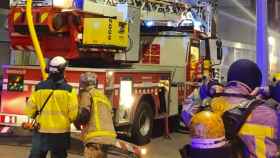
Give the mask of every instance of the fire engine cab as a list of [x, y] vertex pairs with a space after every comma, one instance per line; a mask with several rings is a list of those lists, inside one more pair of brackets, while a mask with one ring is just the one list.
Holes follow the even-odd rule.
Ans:
[[[211, 66], [212, 62], [210, 48], [215, 48], [216, 42], [210, 38], [215, 38], [214, 20], [216, 3], [212, 1], [202, 1], [195, 3], [191, 3], [169, 0], [122, 0], [118, 1], [112, 0], [33, 0], [32, 7], [32, 18], [43, 54], [48, 59], [58, 55], [63, 56], [69, 60], [69, 66], [66, 70], [66, 80], [78, 90], [80, 74], [87, 71], [96, 73], [98, 77], [98, 86], [110, 99], [114, 108], [114, 123], [117, 128], [125, 127], [126, 131], [137, 144], [145, 144], [149, 142], [155, 119], [165, 119], [165, 130], [168, 134], [168, 117], [179, 115], [179, 110], [185, 97], [201, 79], [204, 76], [211, 76]], [[1, 94], [0, 117], [0, 125], [7, 130], [11, 127], [19, 126], [28, 119], [23, 113], [23, 109], [29, 96], [36, 85], [42, 78], [39, 66], [33, 65], [3, 65], [3, 90]], [[11, 0], [8, 26], [12, 51], [19, 53], [34, 53], [34, 47], [28, 28], [25, 0]]]

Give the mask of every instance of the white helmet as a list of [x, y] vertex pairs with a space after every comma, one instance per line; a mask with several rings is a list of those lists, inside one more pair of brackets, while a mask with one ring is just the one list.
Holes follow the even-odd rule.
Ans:
[[67, 61], [65, 60], [66, 59], [60, 56], [58, 56], [53, 58], [49, 61], [46, 71], [48, 73], [54, 73], [52, 74], [59, 73], [63, 73], [67, 65]]
[[95, 73], [91, 72], [84, 72], [86, 73], [82, 73], [80, 76], [80, 89], [83, 89], [87, 87], [88, 86], [96, 86], [97, 84], [97, 75]]

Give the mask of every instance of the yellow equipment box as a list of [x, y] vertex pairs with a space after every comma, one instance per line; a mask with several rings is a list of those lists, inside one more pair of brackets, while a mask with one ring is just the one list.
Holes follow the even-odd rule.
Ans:
[[119, 47], [124, 48], [128, 47], [128, 23], [119, 21], [117, 19], [107, 18], [85, 18], [84, 25], [83, 40], [83, 44], [89, 46], [111, 47]]

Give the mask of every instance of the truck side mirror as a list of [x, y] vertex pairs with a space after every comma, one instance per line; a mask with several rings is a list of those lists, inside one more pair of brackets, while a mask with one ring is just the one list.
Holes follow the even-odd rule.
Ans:
[[216, 42], [217, 50], [217, 58], [218, 60], [222, 60], [223, 56], [222, 46], [222, 42], [219, 38]]

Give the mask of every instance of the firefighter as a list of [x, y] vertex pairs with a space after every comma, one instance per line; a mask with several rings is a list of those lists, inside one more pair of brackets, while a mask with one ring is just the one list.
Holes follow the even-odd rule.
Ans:
[[49, 75], [46, 81], [42, 81], [36, 85], [35, 92], [34, 90], [28, 100], [27, 104], [24, 110], [25, 114], [30, 117], [35, 119], [37, 123], [35, 125], [32, 140], [32, 147], [31, 152], [29, 158], [45, 158], [49, 150], [52, 158], [67, 158], [67, 150], [70, 144], [70, 124], [76, 119], [78, 112], [78, 100], [76, 91], [65, 81], [64, 76], [64, 71], [67, 65], [67, 61], [63, 57], [57, 56], [50, 60], [47, 66], [46, 71]]
[[185, 99], [182, 110], [181, 117], [186, 126], [189, 126], [192, 116], [196, 113], [204, 109], [204, 108], [208, 108], [210, 99], [214, 96], [215, 93], [219, 93], [223, 92], [224, 86], [216, 80], [207, 80], [209, 81], [204, 81], [202, 85], [197, 89], [196, 89]]
[[[277, 139], [278, 127], [278, 120], [276, 110], [271, 107], [267, 102], [261, 102], [261, 104], [252, 109], [249, 115], [243, 124], [238, 132], [238, 135], [244, 145], [242, 152], [243, 157], [248, 157], [269, 158], [277, 156], [277, 144], [275, 143]], [[262, 79], [262, 75], [260, 69], [253, 61], [242, 59], [235, 62], [230, 66], [228, 74], [228, 83], [225, 89], [225, 93], [241, 94], [240, 96], [236, 95], [235, 97], [233, 96], [224, 97], [227, 102], [229, 106], [224, 108], [225, 110], [232, 109], [236, 104], [248, 101], [251, 98], [245, 96], [250, 96], [250, 93], [256, 88], [261, 86]]]
[[180, 152], [183, 158], [233, 158], [230, 156], [232, 152], [230, 145], [227, 141], [225, 137], [225, 131], [223, 121], [221, 117], [217, 114], [210, 111], [209, 106], [212, 97], [217, 93], [223, 93], [224, 86], [215, 80], [211, 80], [199, 86], [198, 92], [195, 92], [187, 98], [183, 106], [183, 111], [181, 115], [187, 127], [189, 127], [191, 136], [191, 143], [186, 145]]
[[[228, 82], [224, 89], [224, 92], [217, 95], [211, 100], [211, 111], [221, 117], [224, 125], [226, 138], [231, 142], [231, 149], [225, 151], [232, 151], [232, 154], [228, 154], [228, 157], [261, 158], [269, 158], [277, 156], [277, 147], [276, 140], [277, 142], [278, 123], [276, 110], [271, 107], [268, 103], [262, 100], [256, 99], [250, 95], [256, 87], [260, 87], [262, 80], [262, 75], [260, 70], [254, 62], [245, 59], [241, 59], [233, 63], [230, 67], [228, 73]], [[194, 115], [194, 117], [200, 117], [201, 122], [197, 121], [190, 121], [195, 123], [193, 124], [190, 131], [197, 131], [197, 133], [210, 130], [208, 126], [199, 126], [206, 120], [201, 118], [211, 117], [208, 113], [203, 115]], [[201, 135], [201, 139], [195, 138], [191, 138], [200, 141], [202, 145], [204, 141], [209, 142]], [[211, 143], [210, 142], [209, 148], [202, 148], [207, 150], [214, 151], [211, 147], [216, 145]], [[212, 157], [208, 154], [200, 156], [191, 158]], [[218, 157], [224, 157], [227, 155], [221, 155]], [[195, 144], [200, 144], [196, 140]], [[217, 148], [222, 148], [225, 146], [220, 146]], [[211, 116], [215, 120], [215, 116]], [[221, 126], [213, 126], [216, 128]], [[215, 155], [219, 153], [211, 153]], [[212, 134], [215, 134], [214, 129]], [[201, 151], [201, 148], [197, 149]]]
[[78, 119], [75, 124], [77, 128], [78, 127], [83, 126], [82, 131], [82, 138], [85, 145], [85, 149], [84, 153], [86, 158], [104, 158], [107, 154], [104, 152], [105, 148], [111, 145], [114, 145], [116, 140], [116, 134], [113, 123], [112, 116], [112, 106], [108, 98], [101, 91], [96, 88], [97, 83], [96, 74], [90, 72], [86, 72], [81, 75], [80, 80], [79, 105], [81, 110]]

